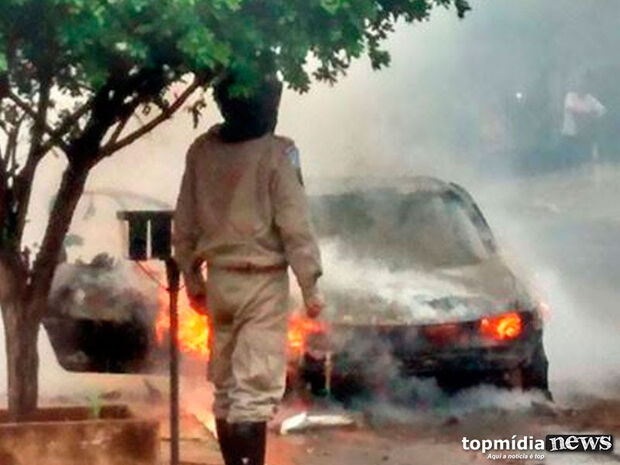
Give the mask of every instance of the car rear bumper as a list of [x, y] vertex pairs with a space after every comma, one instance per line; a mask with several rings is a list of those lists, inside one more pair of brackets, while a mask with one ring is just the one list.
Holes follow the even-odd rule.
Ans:
[[459, 371], [478, 372], [501, 371], [515, 369], [528, 361], [531, 357], [534, 345], [526, 341], [519, 341], [510, 345], [499, 347], [473, 348], [462, 349], [456, 348], [454, 350], [431, 353], [421, 353], [413, 356], [398, 360], [402, 373], [406, 375], [429, 375], [443, 371]]
[[[372, 383], [372, 379], [384, 378], [396, 375], [403, 377], [435, 377], [439, 379], [462, 380], [467, 383], [477, 380], [484, 382], [486, 378], [500, 376], [528, 364], [533, 358], [537, 345], [541, 343], [542, 330], [537, 330], [528, 324], [525, 333], [517, 339], [509, 341], [480, 344], [458, 344], [432, 345], [428, 343], [418, 344], [400, 344], [403, 340], [388, 334], [378, 335], [384, 352], [380, 354], [355, 350], [354, 344], [342, 351], [331, 354], [331, 362], [327, 368], [325, 358], [305, 354], [299, 366], [301, 376], [307, 381], [323, 383], [326, 375], [336, 382], [341, 379], [354, 380], [363, 384]], [[369, 334], [360, 334], [359, 337], [367, 342]]]

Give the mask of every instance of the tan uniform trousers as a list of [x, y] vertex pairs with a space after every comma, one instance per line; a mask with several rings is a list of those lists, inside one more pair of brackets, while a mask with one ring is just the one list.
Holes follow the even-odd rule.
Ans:
[[246, 273], [210, 267], [207, 285], [207, 301], [212, 323], [211, 352], [208, 375], [215, 388], [214, 414], [217, 419], [225, 419], [232, 423], [245, 422], [262, 422], [271, 419], [284, 393], [286, 376], [289, 282], [286, 270], [252, 273]]

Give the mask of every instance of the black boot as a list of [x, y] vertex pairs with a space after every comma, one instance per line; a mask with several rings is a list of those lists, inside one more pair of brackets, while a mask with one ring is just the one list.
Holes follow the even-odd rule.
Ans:
[[235, 454], [234, 450], [231, 446], [231, 425], [224, 419], [216, 419], [216, 429], [221, 452], [224, 459], [225, 465], [236, 465]]
[[230, 446], [235, 452], [234, 465], [264, 465], [265, 460], [266, 442], [266, 435], [267, 431], [266, 422], [245, 422], [243, 423], [235, 423], [229, 424], [230, 432]]

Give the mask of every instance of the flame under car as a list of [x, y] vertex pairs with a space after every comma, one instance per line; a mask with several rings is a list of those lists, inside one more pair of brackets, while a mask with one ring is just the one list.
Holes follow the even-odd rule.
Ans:
[[454, 389], [484, 383], [514, 388], [542, 390], [548, 397], [547, 361], [543, 346], [543, 321], [540, 305], [508, 266], [499, 251], [487, 222], [470, 195], [459, 186], [428, 178], [417, 178], [404, 190], [362, 190], [313, 198], [313, 211], [328, 263], [323, 283], [329, 306], [327, 318], [329, 325], [309, 328], [291, 366], [290, 377], [299, 385], [309, 386], [315, 393], [328, 389], [338, 398], [347, 399], [356, 394], [386, 390], [411, 377], [434, 377], [443, 388]]

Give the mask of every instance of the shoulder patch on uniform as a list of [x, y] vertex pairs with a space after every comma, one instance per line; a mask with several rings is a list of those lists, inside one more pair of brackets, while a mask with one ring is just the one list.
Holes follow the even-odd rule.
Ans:
[[285, 149], [285, 155], [289, 161], [296, 169], [300, 169], [301, 168], [301, 164], [299, 151], [295, 145], [291, 145]]

